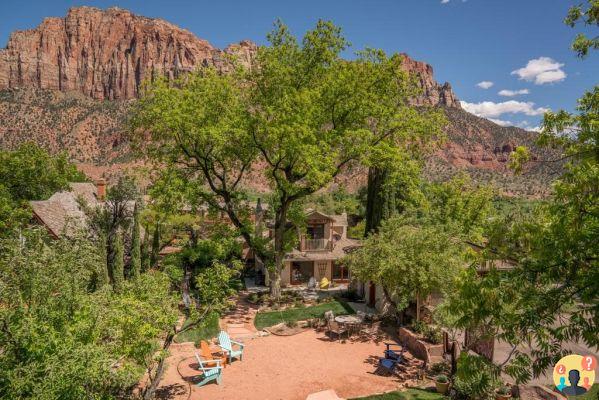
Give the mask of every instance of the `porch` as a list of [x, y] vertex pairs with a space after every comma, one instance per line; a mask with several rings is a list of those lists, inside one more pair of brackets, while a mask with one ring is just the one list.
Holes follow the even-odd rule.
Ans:
[[342, 285], [347, 286], [351, 278], [347, 267], [335, 260], [286, 260], [281, 276], [281, 285], [291, 287], [296, 286], [307, 287], [312, 277], [316, 285], [325, 278], [335, 286]]

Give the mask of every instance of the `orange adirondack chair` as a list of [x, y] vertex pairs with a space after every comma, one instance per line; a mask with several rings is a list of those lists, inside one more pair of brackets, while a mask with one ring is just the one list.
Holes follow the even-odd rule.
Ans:
[[210, 360], [221, 360], [221, 366], [225, 367], [227, 363], [227, 359], [226, 354], [219, 355], [217, 354], [215, 355], [210, 348], [209, 343], [203, 340], [200, 343], [200, 354], [203, 360], [209, 362], [204, 362], [204, 366], [213, 367], [218, 364], [215, 362], [210, 362]]

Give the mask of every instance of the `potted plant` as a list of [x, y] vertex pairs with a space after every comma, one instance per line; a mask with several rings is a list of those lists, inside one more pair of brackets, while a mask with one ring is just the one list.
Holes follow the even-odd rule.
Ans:
[[497, 389], [496, 394], [496, 400], [509, 400], [511, 397], [511, 392], [510, 388], [506, 385], [502, 385]]
[[449, 380], [447, 376], [442, 374], [438, 375], [435, 379], [435, 383], [437, 392], [441, 394], [446, 394], [448, 390], [449, 384]]

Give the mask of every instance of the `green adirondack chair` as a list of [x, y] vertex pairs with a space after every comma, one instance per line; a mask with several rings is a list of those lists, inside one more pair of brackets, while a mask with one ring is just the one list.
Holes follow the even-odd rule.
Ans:
[[[198, 368], [202, 373], [202, 380], [197, 383], [197, 386], [202, 386], [211, 381], [215, 380], [218, 385], [220, 385], [222, 381], [222, 366], [220, 366], [221, 360], [209, 360], [203, 361], [197, 353], [194, 354], [199, 365]], [[216, 366], [211, 366], [209, 367], [205, 364], [214, 365], [216, 362]]]
[[[242, 359], [244, 344], [230, 339], [229, 335], [224, 331], [220, 331], [218, 338], [219, 345], [223, 350], [227, 352], [228, 358], [229, 363], [231, 363], [233, 358], [237, 358], [241, 361]], [[232, 345], [237, 345], [239, 348], [239, 350], [234, 350]]]

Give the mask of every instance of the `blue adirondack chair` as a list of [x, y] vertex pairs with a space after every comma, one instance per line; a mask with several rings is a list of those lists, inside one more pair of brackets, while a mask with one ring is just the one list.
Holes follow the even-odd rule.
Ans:
[[[221, 360], [209, 360], [203, 361], [197, 353], [194, 354], [199, 365], [198, 368], [202, 373], [202, 380], [196, 384], [198, 386], [202, 386], [211, 381], [215, 380], [218, 385], [220, 385], [222, 381], [221, 374], [222, 376], [222, 366], [220, 366]], [[211, 365], [213, 366], [208, 367], [207, 364]]]
[[[398, 344], [394, 343], [389, 343], [385, 342], [386, 349], [384, 352], [385, 358], [388, 359], [394, 360], [398, 362], [402, 362], [403, 358], [404, 347]], [[401, 351], [399, 352], [391, 348], [392, 347], [400, 347]]]
[[[225, 331], [220, 331], [218, 338], [219, 345], [223, 350], [227, 352], [228, 358], [229, 363], [231, 363], [233, 358], [237, 358], [241, 361], [242, 359], [244, 344], [236, 341], [232, 340], [229, 336]], [[233, 345], [236, 345], [240, 348], [237, 350], [233, 349]]]
[[379, 361], [379, 369], [383, 371], [387, 374], [389, 375], [394, 373], [395, 368], [398, 362], [397, 360], [385, 358], [381, 358]]

